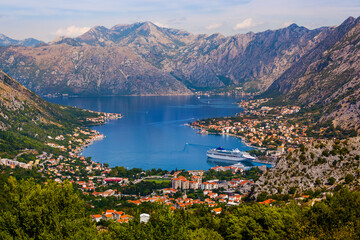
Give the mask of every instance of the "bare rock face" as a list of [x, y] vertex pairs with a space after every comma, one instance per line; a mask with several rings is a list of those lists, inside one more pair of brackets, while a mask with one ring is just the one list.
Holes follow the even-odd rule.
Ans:
[[[340, 183], [344, 183], [345, 176], [349, 174], [354, 175], [358, 174], [360, 154], [360, 137], [354, 137], [343, 141], [323, 140], [316, 141], [311, 144], [306, 145], [302, 150], [298, 150], [281, 158], [273, 169], [271, 169], [261, 177], [256, 183], [255, 193], [265, 192], [275, 194], [280, 193], [287, 194], [291, 187], [302, 193], [307, 190], [325, 187], [331, 189]], [[335, 183], [329, 184], [329, 178], [334, 178]]]
[[134, 95], [189, 94], [191, 93], [184, 85], [169, 74], [154, 67], [145, 61], [130, 49], [125, 47], [117, 47], [107, 46], [103, 47], [86, 45], [82, 46], [72, 46], [64, 43], [34, 48], [8, 47], [1, 57], [8, 60], [3, 71], [11, 72], [16, 75], [20, 82], [24, 82], [28, 87], [41, 94], [54, 93], [59, 93], [90, 95]]
[[227, 86], [242, 86], [246, 89], [261, 90], [266, 90], [271, 83], [301, 58], [305, 54], [315, 47], [328, 33], [328, 28], [309, 30], [294, 24], [286, 28], [258, 33], [239, 34], [234, 36], [225, 37], [220, 34], [214, 34], [210, 36], [204, 34], [198, 35], [191, 34], [182, 30], [159, 27], [149, 22], [126, 25], [117, 25], [109, 29], [101, 26], [94, 27], [84, 34], [76, 38], [60, 38], [48, 44], [42, 44], [36, 47], [29, 47], [13, 46], [0, 48], [0, 67], [13, 76], [26, 86], [40, 94], [57, 93], [63, 93], [85, 95], [138, 95], [191, 94], [190, 90], [212, 89]]
[[[203, 34], [195, 35], [182, 30], [159, 27], [150, 22], [137, 23], [129, 25], [117, 25], [109, 29], [101, 26], [94, 27], [84, 34], [76, 38], [60, 38], [48, 44], [41, 44], [36, 47], [9, 46], [0, 48], [0, 67], [17, 79], [27, 87], [42, 95], [50, 93], [62, 93], [82, 95], [147, 95], [190, 94], [193, 90], [214, 89], [229, 86], [240, 86], [246, 90], [263, 91], [271, 95], [286, 95], [285, 100], [297, 100], [302, 103], [312, 105], [318, 102], [331, 102], [335, 96], [341, 96], [344, 91], [338, 87], [357, 89], [358, 59], [358, 19], [349, 18], [341, 26], [311, 30], [293, 24], [286, 28], [256, 33], [249, 33], [226, 37], [219, 34], [207, 35]], [[343, 112], [353, 112], [343, 103], [337, 107]], [[339, 120], [338, 124], [344, 124]]]

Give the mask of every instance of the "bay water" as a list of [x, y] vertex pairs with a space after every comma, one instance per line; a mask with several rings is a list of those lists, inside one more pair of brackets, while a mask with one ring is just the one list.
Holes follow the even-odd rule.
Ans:
[[251, 150], [238, 138], [224, 135], [198, 134], [198, 130], [188, 127], [187, 123], [206, 118], [232, 116], [243, 110], [235, 103], [240, 99], [221, 96], [203, 96], [199, 98], [194, 96], [112, 96], [110, 97], [53, 98], [47, 100], [53, 102], [102, 112], [121, 113], [124, 117], [93, 128], [106, 136], [103, 140], [95, 142], [84, 150], [82, 154], [86, 157], [90, 156], [95, 162], [108, 163], [111, 167], [118, 166], [123, 166], [127, 168], [136, 168], [148, 169], [159, 168], [169, 170], [181, 169], [192, 170], [205, 170], [220, 164], [207, 159], [206, 151], [220, 146], [227, 149]]

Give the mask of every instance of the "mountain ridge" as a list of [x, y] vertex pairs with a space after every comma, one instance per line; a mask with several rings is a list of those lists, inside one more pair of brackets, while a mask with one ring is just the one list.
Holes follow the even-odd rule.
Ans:
[[9, 37], [5, 35], [0, 33], [0, 46], [5, 46], [16, 45], [30, 47], [34, 47], [45, 42], [38, 40], [34, 38], [28, 38], [21, 40], [16, 40]]
[[[194, 35], [183, 30], [159, 27], [149, 22], [124, 25], [116, 25], [109, 29], [102, 26], [96, 26], [77, 38], [62, 37], [50, 43], [26, 48], [19, 46], [11, 46], [0, 48], [0, 68], [14, 77], [27, 87], [42, 95], [51, 94], [94, 95], [176, 95], [189, 94], [194, 91], [227, 87], [243, 87], [245, 91], [263, 91], [276, 79], [301, 57], [316, 45], [327, 34], [328, 28], [310, 30], [295, 24], [285, 28], [256, 33], [239, 34], [227, 37], [220, 34], [207, 35], [203, 34]], [[130, 67], [125, 61], [133, 62]], [[96, 56], [90, 52], [97, 52]]]
[[60, 150], [48, 149], [50, 148], [44, 144], [51, 134], [66, 134], [72, 132], [75, 127], [81, 127], [85, 125], [87, 117], [98, 117], [99, 115], [95, 113], [68, 106], [63, 106], [47, 102], [43, 99], [0, 70], [0, 157], [13, 157], [21, 151], [25, 149], [34, 149], [40, 152], [46, 150], [53, 152], [61, 151]]
[[328, 120], [332, 120], [335, 126], [339, 126], [346, 129], [354, 128], [359, 130], [360, 118], [360, 76], [359, 78], [360, 68], [359, 60], [360, 52], [360, 16], [358, 19], [350, 18], [328, 35], [327, 38], [290, 68], [278, 79], [270, 86], [263, 96], [275, 96], [277, 101], [290, 102], [308, 107], [319, 105], [324, 108], [321, 114], [320, 122], [324, 122]]
[[199, 34], [195, 35], [182, 30], [160, 27], [150, 22], [142, 22], [125, 25], [116, 25], [110, 28], [96, 26], [80, 36], [75, 38], [62, 37], [47, 44], [41, 44], [36, 47], [9, 46], [0, 48], [0, 68], [14, 77], [27, 87], [42, 95], [51, 94], [92, 95], [175, 95], [190, 94], [195, 91], [216, 89], [227, 87], [241, 87], [246, 91], [276, 91], [276, 84], [282, 81], [281, 85], [293, 84], [280, 79], [292, 79], [305, 73], [304, 67], [319, 59], [319, 54], [330, 48], [349, 30], [356, 19], [351, 17], [338, 27], [324, 27], [312, 30], [293, 24], [285, 28], [256, 33], [252, 32], [230, 36]]

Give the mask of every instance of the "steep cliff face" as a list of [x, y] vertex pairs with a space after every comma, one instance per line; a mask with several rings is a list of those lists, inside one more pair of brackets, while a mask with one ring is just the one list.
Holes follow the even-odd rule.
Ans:
[[344, 128], [359, 128], [360, 124], [360, 65], [360, 19], [350, 18], [338, 27], [332, 30], [330, 34], [314, 48], [289, 69], [278, 79], [270, 86], [266, 94], [272, 95], [276, 94], [282, 98], [284, 102], [293, 102], [307, 106], [312, 106], [316, 104], [324, 106], [324, 115], [321, 120], [335, 119], [334, 123]]
[[161, 28], [149, 22], [127, 25], [117, 25], [110, 29], [97, 26], [75, 40], [83, 43], [103, 46], [108, 45], [127, 46], [154, 66], [172, 74], [177, 78], [193, 89], [204, 88], [216, 88], [228, 85], [242, 85], [247, 89], [252, 88], [260, 90], [264, 90], [278, 77], [304, 54], [315, 46], [325, 35], [326, 28], [310, 30], [295, 24], [283, 29], [258, 33], [239, 34], [235, 36], [225, 37], [219, 34], [208, 35], [193, 35], [181, 30]]
[[17, 76], [18, 80], [38, 93], [43, 94], [56, 93], [80, 94], [85, 95], [126, 95], [189, 94], [191, 93], [184, 85], [169, 74], [156, 68], [145, 61], [130, 49], [125, 47], [116, 47], [108, 46], [104, 47], [87, 45], [81, 46], [74, 46], [64, 43], [47, 46], [43, 46], [35, 48], [31, 48], [9, 47], [0, 53], [5, 62], [2, 66], [6, 72], [10, 72]]
[[76, 38], [60, 38], [48, 44], [27, 48], [16, 46], [0, 48], [0, 66], [8, 73], [15, 77], [26, 86], [41, 94], [51, 93], [90, 94], [106, 95], [111, 94], [134, 94], [138, 95], [159, 94], [190, 94], [188, 88], [192, 90], [217, 88], [231, 85], [242, 86], [246, 89], [265, 90], [277, 78], [320, 42], [330, 32], [328, 28], [309, 30], [294, 24], [286, 28], [273, 31], [269, 30], [261, 33], [251, 33], [225, 37], [219, 34], [207, 35], [194, 35], [182, 30], [172, 29], [159, 27], [149, 22], [126, 25], [117, 25], [109, 29], [99, 26]]
[[[219, 85], [228, 85], [233, 84], [242, 86], [246, 89], [265, 90], [270, 84], [303, 55], [317, 44], [325, 34], [326, 29], [309, 30], [294, 24], [287, 28], [254, 34], [255, 33], [242, 34], [231, 37], [220, 39], [219, 38], [215, 44], [213, 39], [208, 40], [203, 43], [198, 43], [178, 64], [177, 69], [185, 73], [185, 79], [191, 82], [194, 86], [200, 87], [204, 84], [203, 81], [209, 77], [203, 74], [211, 74], [213, 81], [208, 81], [208, 85], [212, 87]], [[213, 45], [211, 50], [206, 47]], [[209, 85], [213, 82], [215, 85]]]

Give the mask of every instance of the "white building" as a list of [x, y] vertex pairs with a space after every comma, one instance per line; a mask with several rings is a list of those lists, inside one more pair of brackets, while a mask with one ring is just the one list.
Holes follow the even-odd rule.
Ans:
[[140, 214], [140, 223], [145, 223], [145, 224], [149, 221], [150, 217], [150, 215], [145, 213], [141, 213], [143, 214]]

